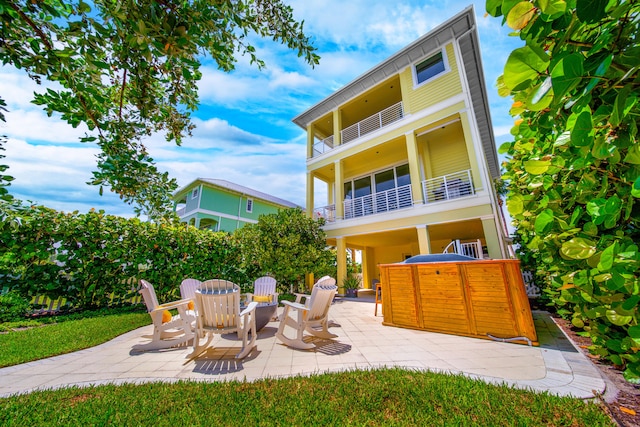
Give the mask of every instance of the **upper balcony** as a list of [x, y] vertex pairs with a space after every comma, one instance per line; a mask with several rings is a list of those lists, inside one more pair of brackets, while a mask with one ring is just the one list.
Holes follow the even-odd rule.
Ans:
[[324, 154], [341, 145], [355, 141], [366, 135], [400, 120], [404, 117], [404, 109], [399, 76], [396, 75], [339, 106], [335, 110], [328, 112], [314, 121], [311, 125], [313, 136], [312, 158]]
[[[352, 125], [344, 129], [340, 132], [341, 136], [342, 144], [348, 143], [361, 137], [391, 124], [404, 118], [403, 102], [399, 102], [391, 106]], [[313, 147], [313, 157], [326, 153], [334, 148], [334, 136], [332, 135], [315, 143]]]

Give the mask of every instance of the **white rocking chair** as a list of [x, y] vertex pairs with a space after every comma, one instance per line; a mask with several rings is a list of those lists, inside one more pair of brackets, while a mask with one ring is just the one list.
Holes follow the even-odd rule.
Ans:
[[[305, 331], [314, 336], [325, 339], [330, 339], [338, 336], [328, 331], [328, 315], [329, 309], [337, 292], [337, 287], [334, 282], [319, 281], [313, 288], [311, 295], [304, 304], [297, 302], [282, 301], [285, 307], [281, 318], [279, 327], [275, 336], [286, 345], [295, 348], [305, 350], [311, 349], [316, 346], [312, 343], [304, 342], [303, 338]], [[296, 331], [296, 338], [290, 338], [284, 335], [285, 326], [293, 327]], [[289, 315], [290, 310], [294, 310], [298, 313], [295, 318]]]
[[[144, 336], [151, 338], [151, 342], [133, 346], [133, 351], [147, 351], [163, 349], [177, 346], [188, 343], [194, 336], [192, 325], [196, 319], [188, 310], [189, 299], [185, 299], [160, 305], [157, 298], [153, 285], [146, 280], [140, 280], [141, 287], [139, 291], [144, 300], [153, 323], [153, 334], [150, 336]], [[179, 315], [171, 316], [167, 320], [165, 312], [171, 309], [177, 309]], [[165, 316], [165, 322], [162, 321]]]
[[189, 278], [182, 280], [180, 287], [181, 298], [195, 300], [195, 293], [196, 289], [200, 286], [202, 282], [200, 280]]
[[[239, 339], [243, 341], [242, 349], [235, 358], [245, 358], [256, 345], [256, 333], [255, 310], [258, 303], [252, 302], [241, 313], [240, 308], [240, 286], [225, 280], [213, 279], [203, 282], [195, 292], [196, 324], [196, 335], [194, 339], [194, 350], [186, 357], [192, 359], [203, 353], [211, 343], [215, 334], [237, 333]], [[200, 344], [200, 339], [206, 338], [205, 344]], [[249, 334], [252, 335], [249, 341]]]
[[276, 291], [276, 286], [277, 282], [275, 278], [268, 276], [264, 276], [259, 278], [254, 281], [254, 286], [253, 293], [247, 293], [247, 301], [254, 301], [260, 303], [267, 303], [278, 302], [278, 294]]

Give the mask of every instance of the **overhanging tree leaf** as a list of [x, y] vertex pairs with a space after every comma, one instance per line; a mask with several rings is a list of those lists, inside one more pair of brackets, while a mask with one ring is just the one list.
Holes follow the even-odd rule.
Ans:
[[198, 81], [201, 77], [200, 66], [203, 60], [212, 60], [222, 71], [232, 71], [237, 55], [245, 55], [259, 67], [265, 66], [251, 42], [253, 36], [268, 38], [285, 45], [313, 67], [320, 60], [303, 29], [303, 23], [294, 21], [291, 8], [279, 0], [162, 1], [62, 0], [7, 0], [0, 3], [0, 61], [23, 70], [38, 83], [44, 80], [60, 83], [61, 89], [50, 89], [34, 98], [50, 115], [55, 112], [74, 127], [84, 122], [92, 133], [83, 139], [95, 138], [101, 151], [91, 184], [114, 191], [126, 202], [136, 204], [136, 210], [153, 218], [169, 215], [172, 209], [171, 194], [177, 183], [157, 169], [143, 142], [149, 136], [158, 133], [179, 144], [190, 135], [193, 128], [190, 115], [198, 106]]
[[562, 97], [570, 90], [576, 87], [583, 77], [584, 72], [583, 65], [584, 60], [582, 55], [575, 53], [562, 58], [552, 69], [551, 74], [552, 83], [555, 96]]
[[[626, 379], [640, 381], [640, 359], [637, 346], [632, 348], [630, 341], [640, 339], [640, 316], [637, 305], [640, 300], [640, 251], [637, 244], [640, 239], [640, 145], [637, 138], [640, 125], [639, 93], [640, 51], [637, 40], [640, 29], [640, 3], [617, 0], [591, 0], [579, 1], [531, 0], [531, 7], [535, 12], [526, 25], [513, 35], [520, 38], [527, 45], [512, 52], [506, 64], [500, 94], [509, 90], [514, 102], [523, 104], [510, 112], [517, 115], [522, 124], [511, 129], [512, 141], [503, 145], [508, 156], [503, 177], [508, 184], [507, 206], [514, 220], [522, 264], [535, 271], [558, 312], [572, 317], [576, 326], [583, 326], [593, 341], [590, 350], [623, 367]], [[504, 17], [517, 3], [492, 7], [497, 17]], [[552, 88], [548, 90], [543, 84], [550, 76]]]
[[544, 73], [548, 67], [549, 61], [548, 55], [542, 50], [538, 48], [533, 48], [529, 46], [524, 46], [513, 51], [508, 58], [505, 66], [503, 78], [504, 83], [510, 90], [515, 90], [530, 83], [533, 80], [538, 78], [540, 74]]

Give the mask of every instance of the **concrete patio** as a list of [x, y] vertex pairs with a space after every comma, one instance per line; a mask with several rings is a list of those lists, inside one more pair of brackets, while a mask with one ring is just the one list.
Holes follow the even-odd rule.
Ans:
[[329, 330], [339, 336], [335, 340], [316, 340], [317, 349], [308, 351], [295, 350], [282, 345], [274, 336], [279, 323], [273, 321], [258, 333], [257, 349], [242, 361], [234, 358], [241, 344], [234, 335], [216, 337], [214, 347], [193, 361], [185, 359], [192, 347], [185, 347], [154, 352], [134, 353], [131, 347], [147, 341], [142, 336], [151, 333], [151, 325], [132, 331], [99, 346], [69, 354], [0, 369], [0, 397], [37, 390], [71, 386], [189, 380], [208, 381], [243, 380], [252, 381], [260, 378], [294, 376], [354, 369], [371, 369], [381, 367], [404, 367], [410, 369], [460, 373], [492, 383], [505, 383], [517, 387], [582, 398], [591, 398], [606, 391], [606, 384], [598, 370], [582, 353], [577, 350], [545, 312], [533, 312], [540, 346], [536, 347], [392, 327], [383, 326], [380, 311], [374, 316], [373, 297], [366, 296], [358, 299], [336, 299], [330, 311], [330, 317], [336, 323]]

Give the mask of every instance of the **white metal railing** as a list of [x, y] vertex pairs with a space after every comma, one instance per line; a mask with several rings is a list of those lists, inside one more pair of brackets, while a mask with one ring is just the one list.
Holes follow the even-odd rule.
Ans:
[[388, 125], [404, 117], [403, 106], [402, 101], [397, 103], [365, 119], [346, 128], [341, 131], [341, 143], [343, 144], [349, 142], [369, 133]]
[[335, 222], [336, 218], [335, 212], [336, 208], [335, 209], [335, 204], [326, 206], [320, 207], [314, 209], [314, 218], [324, 218], [326, 223], [331, 223]]
[[330, 136], [318, 142], [316, 142], [313, 146], [313, 157], [317, 156], [326, 152], [334, 148], [334, 139], [333, 135]]
[[453, 240], [443, 251], [443, 253], [453, 253], [479, 259], [483, 259], [483, 251], [481, 242], [478, 238], [478, 240], [466, 242], [463, 242], [459, 240]]
[[464, 197], [470, 195], [475, 194], [470, 170], [466, 170], [451, 174], [423, 181], [422, 183], [424, 200], [427, 203]]
[[375, 214], [413, 206], [413, 201], [411, 185], [404, 185], [406, 186], [397, 187], [389, 190], [351, 199], [344, 200], [344, 218], [346, 219]]

